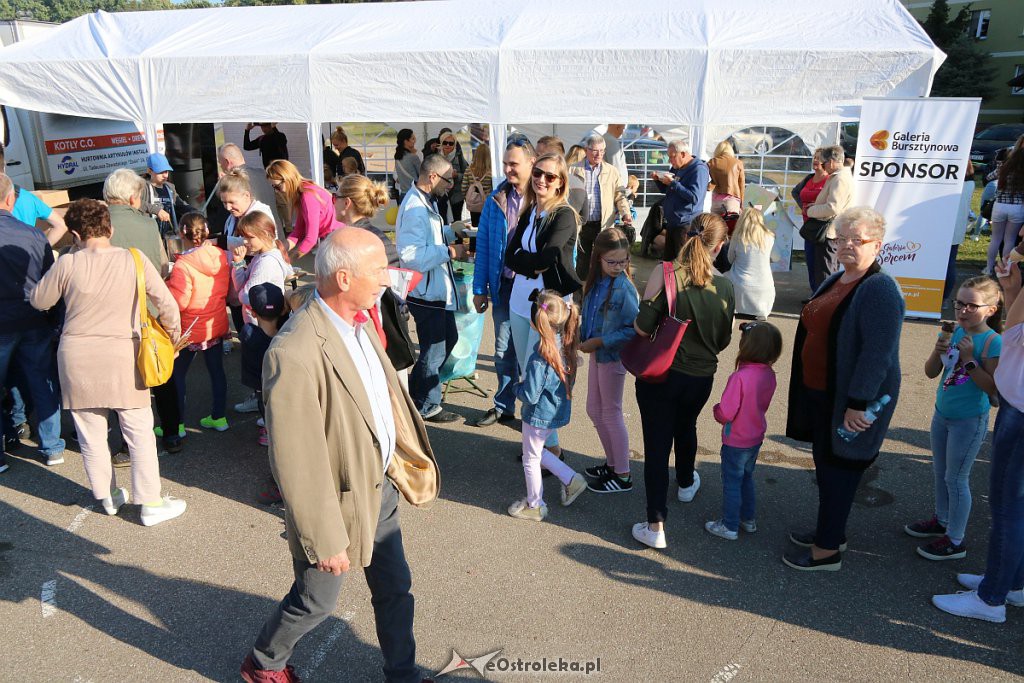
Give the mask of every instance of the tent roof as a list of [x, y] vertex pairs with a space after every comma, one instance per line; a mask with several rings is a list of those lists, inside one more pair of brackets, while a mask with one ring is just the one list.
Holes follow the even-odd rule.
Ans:
[[925, 96], [944, 56], [898, 0], [728, 0], [633, 0], [627, 6], [618, 0], [443, 0], [426, 2], [282, 6], [88, 14], [41, 36], [0, 50], [0, 102], [24, 109], [136, 121], [144, 124], [254, 120], [293, 121], [462, 121], [572, 123], [625, 119], [655, 124], [799, 123], [856, 119], [864, 96]]

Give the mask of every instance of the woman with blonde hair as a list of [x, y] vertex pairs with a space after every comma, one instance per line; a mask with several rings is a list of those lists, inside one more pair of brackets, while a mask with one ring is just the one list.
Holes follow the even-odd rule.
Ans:
[[377, 235], [383, 242], [390, 267], [400, 267], [398, 251], [393, 241], [381, 230], [372, 224], [371, 220], [381, 208], [387, 205], [389, 199], [387, 189], [382, 183], [374, 182], [361, 175], [350, 175], [342, 178], [336, 193], [336, 206], [337, 218], [347, 226], [365, 229]]
[[[564, 158], [556, 154], [548, 154], [536, 159], [531, 174], [531, 181], [527, 186], [519, 221], [505, 251], [505, 265], [515, 273], [509, 301], [511, 334], [520, 371], [524, 371], [531, 351], [538, 341], [536, 330], [531, 330], [532, 295], [539, 290], [553, 290], [569, 301], [574, 293], [582, 288], [582, 281], [577, 277], [574, 260], [580, 216], [567, 204], [569, 173]], [[560, 455], [556, 431], [552, 431], [545, 442], [548, 449]]]
[[490, 151], [488, 145], [481, 142], [473, 152], [472, 160], [463, 178], [461, 190], [465, 199], [466, 208], [470, 211], [471, 225], [478, 226], [483, 207], [487, 199], [493, 190], [493, 184]]
[[726, 213], [739, 213], [742, 205], [745, 187], [745, 171], [743, 161], [736, 157], [732, 144], [729, 140], [724, 140], [716, 146], [712, 159], [707, 162], [711, 180], [708, 188], [712, 193], [712, 203], [710, 209], [712, 213], [722, 215]]
[[[667, 284], [664, 277], [651, 277], [633, 327], [640, 336], [649, 337], [654, 334], [667, 316], [690, 321], [665, 380], [659, 383], [636, 380], [636, 397], [641, 417], [646, 464], [644, 478], [647, 502], [647, 521], [635, 524], [631, 532], [637, 541], [654, 548], [666, 548], [664, 525], [668, 509], [669, 474], [668, 461], [674, 445], [677, 499], [685, 504], [692, 501], [701, 485], [700, 478], [694, 467], [697, 448], [697, 420], [711, 394], [720, 352], [729, 345], [732, 332], [734, 305], [733, 285], [729, 280], [715, 271], [712, 264], [726, 243], [727, 227], [721, 216], [701, 212], [689, 225], [677, 257], [671, 262], [674, 276]], [[676, 287], [675, 310], [669, 310], [665, 286]]]
[[776, 235], [766, 227], [763, 213], [756, 208], [748, 207], [742, 212], [728, 249], [728, 260], [733, 266], [725, 276], [734, 284], [736, 318], [765, 320], [771, 312], [776, 294], [771, 267], [771, 256]]
[[294, 224], [293, 231], [288, 237], [289, 250], [296, 250], [299, 259], [309, 253], [319, 240], [324, 238], [341, 225], [336, 219], [331, 193], [302, 176], [296, 166], [287, 160], [275, 160], [266, 169], [267, 178], [277, 194], [291, 210]]

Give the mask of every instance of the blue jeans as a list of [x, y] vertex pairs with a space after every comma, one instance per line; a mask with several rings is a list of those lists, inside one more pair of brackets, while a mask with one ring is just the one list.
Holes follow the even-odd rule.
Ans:
[[23, 374], [19, 367], [13, 365], [8, 368], [7, 379], [3, 382], [6, 387], [7, 394], [3, 401], [4, 419], [4, 429], [14, 430], [15, 428], [28, 421], [27, 415], [32, 411], [30, 398]]
[[408, 307], [415, 321], [419, 347], [419, 355], [415, 364], [411, 369], [409, 379], [409, 392], [422, 416], [428, 415], [441, 405], [442, 391], [439, 372], [459, 339], [453, 311], [445, 310], [443, 301], [437, 307], [409, 298]]
[[953, 539], [963, 539], [972, 504], [972, 498], [969, 482], [970, 472], [988, 430], [988, 413], [964, 419], [947, 419], [935, 411], [931, 425], [931, 442], [935, 491], [935, 513], [939, 522], [947, 528], [947, 535]]
[[227, 384], [223, 363], [223, 345], [219, 342], [202, 352], [191, 352], [186, 349], [182, 350], [174, 362], [173, 378], [176, 388], [180, 419], [184, 421], [185, 412], [186, 382], [188, 371], [192, 361], [198, 353], [202, 353], [211, 382], [212, 394], [212, 400], [211, 417], [216, 420], [225, 416]]
[[[0, 377], [6, 378], [12, 363], [18, 367], [36, 412], [38, 420], [38, 438], [41, 453], [48, 456], [60, 453], [65, 449], [65, 442], [60, 437], [61, 428], [58, 380], [56, 376], [53, 351], [53, 333], [49, 328], [44, 327], [0, 335]], [[0, 422], [0, 437], [4, 426]]]
[[756, 493], [752, 475], [761, 445], [747, 448], [738, 448], [723, 444], [721, 448], [721, 473], [723, 485], [723, 502], [722, 517], [724, 525], [731, 531], [738, 531], [740, 520], [751, 521], [755, 519], [756, 509]]
[[978, 589], [978, 596], [989, 605], [1003, 605], [1008, 591], [1024, 589], [1024, 414], [1008, 403], [1004, 397], [1000, 397], [1000, 408], [997, 415], [991, 452], [990, 487], [991, 528], [985, 576]]
[[[539, 341], [539, 334], [532, 326], [530, 319], [510, 312], [510, 328], [520, 376], [524, 373], [525, 367], [534, 348]], [[557, 430], [552, 430], [546, 438], [544, 445], [549, 448], [559, 446], [558, 434]]]
[[495, 338], [494, 362], [498, 385], [494, 398], [495, 409], [502, 414], [515, 415], [515, 389], [519, 376], [515, 345], [512, 339], [510, 319], [509, 301], [513, 280], [501, 278], [497, 299], [492, 298], [491, 307]]

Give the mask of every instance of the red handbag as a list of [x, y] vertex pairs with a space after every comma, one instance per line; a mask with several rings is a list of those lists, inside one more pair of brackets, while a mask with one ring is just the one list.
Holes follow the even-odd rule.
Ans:
[[652, 383], [660, 383], [666, 380], [680, 343], [691, 320], [681, 320], [675, 317], [676, 301], [676, 286], [673, 268], [671, 262], [663, 262], [664, 289], [669, 311], [649, 337], [638, 335], [628, 342], [620, 352], [620, 359], [625, 369], [642, 381]]

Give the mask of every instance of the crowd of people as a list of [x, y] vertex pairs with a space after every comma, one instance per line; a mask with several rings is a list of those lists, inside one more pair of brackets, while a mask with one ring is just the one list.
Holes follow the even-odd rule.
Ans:
[[[266, 624], [241, 669], [246, 681], [298, 680], [287, 662], [297, 641], [330, 613], [352, 562], [366, 568], [388, 680], [417, 680], [410, 575], [397, 525], [398, 496], [420, 506], [437, 497], [440, 481], [424, 422], [449, 423], [461, 418], [444, 407], [441, 370], [459, 339], [455, 313], [467, 307], [453, 266], [473, 256], [472, 310], [492, 313], [497, 391], [476, 427], [515, 422], [519, 400], [525, 494], [506, 508], [513, 518], [541, 522], [547, 517], [543, 472], [556, 477], [560, 504], [567, 507], [584, 494], [626, 494], [634, 488], [623, 405], [629, 352], [649, 353], [669, 320], [685, 321], [678, 345], [666, 349], [667, 372], [634, 382], [642, 429], [646, 519], [632, 525], [632, 536], [647, 547], [666, 548], [670, 496], [692, 503], [703, 484], [695, 467], [698, 423], [707, 413], [721, 354], [739, 335], [737, 361], [709, 416], [721, 424], [722, 511], [704, 525], [708, 533], [731, 542], [758, 529], [754, 472], [777, 382], [773, 367], [788, 346], [769, 318], [776, 297], [770, 262], [774, 238], [759, 207], [744, 207], [744, 168], [727, 140], [706, 164], [681, 139], [668, 142], [670, 170], [650, 175], [666, 196], [640, 234], [641, 248], [662, 256], [641, 295], [631, 277], [635, 237], [629, 177], [604, 155], [621, 156], [621, 125], [580, 140], [580, 161], [569, 163], [562, 140], [512, 138], [502, 153], [502, 181], [492, 189], [489, 148], [481, 143], [468, 163], [453, 132], [445, 129], [420, 152], [412, 129], [398, 131], [393, 187], [366, 179], [362, 159], [340, 126], [330, 138], [336, 185], [330, 190], [305, 177], [287, 157], [284, 137], [269, 123], [257, 141], [250, 140], [246, 129], [245, 149], [260, 149], [264, 170], [248, 169], [236, 144], [219, 149], [221, 176], [204, 213], [179, 202], [164, 155], [150, 155], [148, 180], [125, 168], [108, 176], [101, 200], [73, 201], [62, 219], [18, 203], [34, 201], [0, 172], [0, 263], [12, 276], [0, 283], [0, 374], [6, 392], [1, 430], [7, 447], [27, 436], [26, 411], [35, 412], [39, 449], [50, 467], [63, 463], [60, 410], [69, 410], [92, 494], [106, 514], [115, 515], [129, 499], [140, 504], [143, 525], [159, 524], [185, 513], [186, 502], [161, 495], [158, 452], [183, 449], [189, 366], [202, 353], [211, 388], [210, 412], [198, 422], [205, 430], [228, 431], [226, 355], [234, 327], [241, 349], [241, 383], [254, 393], [235, 409], [259, 411], [257, 441], [270, 449], [262, 502], [283, 502], [296, 583]], [[839, 146], [815, 150], [813, 171], [792, 191], [805, 216], [810, 295], [802, 309], [790, 350], [786, 436], [811, 445], [819, 499], [816, 522], [790, 533], [785, 565], [804, 572], [840, 570], [855, 492], [866, 469], [878, 458], [901, 394], [900, 339], [905, 305], [898, 284], [877, 265], [887, 221], [872, 208], [851, 206], [853, 180]], [[935, 606], [953, 614], [1003, 622], [1006, 604], [1024, 604], [1023, 434], [1024, 316], [1019, 253], [1011, 249], [993, 263], [999, 281], [983, 276], [963, 281], [955, 296], [956, 321], [941, 331], [922, 372], [939, 381], [931, 430], [935, 497], [932, 517], [905, 525], [908, 535], [930, 539], [917, 552], [930, 560], [963, 559], [971, 504], [970, 469], [988, 432], [990, 408], [998, 405], [990, 482], [992, 524], [985, 575], [959, 574], [966, 592], [934, 597]], [[578, 473], [566, 460], [558, 432], [571, 422], [573, 402], [582, 402], [602, 445], [603, 461]], [[1014, 201], [1024, 196], [1020, 141], [999, 172], [994, 219], [1014, 231]], [[151, 383], [139, 369], [140, 341], [160, 327], [177, 350], [167, 381]], [[293, 261], [314, 252], [316, 283], [289, 292]], [[370, 221], [393, 197], [399, 201], [394, 240]], [[467, 207], [477, 232], [474, 253], [454, 228]], [[417, 274], [405, 296], [397, 294], [392, 274], [397, 267]], [[110, 414], [116, 415], [124, 448], [111, 450], [107, 436]], [[582, 358], [587, 357], [587, 396], [575, 391]], [[181, 252], [168, 259], [164, 236], [180, 239]], [[130, 466], [131, 490], [117, 484], [117, 469]], [[56, 259], [53, 248], [67, 230], [73, 241]], [[50, 235], [34, 228], [34, 217], [49, 219]]]

